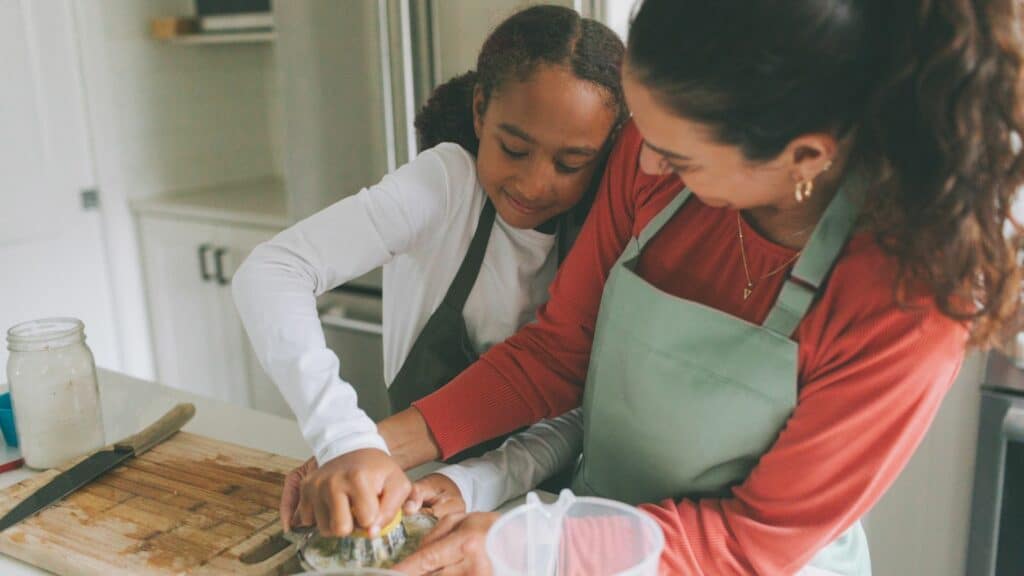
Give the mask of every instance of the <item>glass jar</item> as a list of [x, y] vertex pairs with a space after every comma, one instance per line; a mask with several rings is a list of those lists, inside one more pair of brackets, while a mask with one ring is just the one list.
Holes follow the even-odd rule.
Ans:
[[84, 325], [80, 320], [69, 318], [51, 318], [22, 323], [11, 328], [7, 334], [9, 355], [7, 372], [16, 427], [25, 464], [34, 469], [54, 468], [99, 448], [104, 444], [104, 433], [96, 371], [93, 356], [85, 342]]

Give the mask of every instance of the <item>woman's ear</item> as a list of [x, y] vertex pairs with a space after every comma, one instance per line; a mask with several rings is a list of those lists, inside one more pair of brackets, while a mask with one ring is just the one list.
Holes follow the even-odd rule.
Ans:
[[789, 171], [792, 175], [794, 182], [812, 181], [828, 168], [838, 151], [838, 143], [834, 136], [826, 133], [813, 133], [800, 136], [792, 141], [787, 147], [783, 155], [789, 165]]
[[474, 87], [472, 104], [473, 122], [475, 134], [478, 140], [481, 139], [483, 118], [486, 108], [486, 100], [481, 86], [478, 84]]

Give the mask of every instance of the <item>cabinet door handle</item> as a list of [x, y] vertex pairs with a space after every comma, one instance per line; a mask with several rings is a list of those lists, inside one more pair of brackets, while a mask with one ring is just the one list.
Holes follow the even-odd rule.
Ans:
[[1011, 407], [1008, 411], [1003, 422], [1003, 430], [1008, 440], [1014, 442], [1024, 442], [1024, 409], [1017, 407]]
[[210, 281], [213, 277], [209, 272], [207, 268], [207, 254], [212, 247], [209, 243], [203, 243], [198, 248], [198, 255], [200, 266], [200, 274], [203, 281], [206, 282]]
[[219, 284], [224, 285], [229, 284], [229, 279], [225, 278], [224, 273], [223, 256], [229, 250], [223, 247], [219, 247], [214, 250], [216, 278]]

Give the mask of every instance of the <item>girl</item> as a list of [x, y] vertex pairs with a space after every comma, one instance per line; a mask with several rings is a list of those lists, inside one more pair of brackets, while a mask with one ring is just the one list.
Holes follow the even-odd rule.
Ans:
[[[378, 427], [400, 465], [410, 466], [575, 407], [583, 395], [584, 451], [574, 479], [575, 490], [637, 504], [659, 521], [667, 539], [661, 567], [670, 574], [791, 574], [808, 567], [843, 574], [871, 574], [866, 540], [858, 521], [881, 497], [912, 456], [955, 377], [967, 346], [989, 346], [1014, 327], [1022, 281], [1012, 240], [1003, 236], [1014, 194], [1024, 179], [1024, 161], [1013, 143], [1024, 131], [1019, 85], [1022, 70], [1017, 1], [752, 0], [646, 0], [633, 23], [622, 75], [633, 120], [618, 138], [590, 216], [535, 323], [530, 324], [438, 391]], [[480, 539], [494, 517], [473, 515], [448, 521], [430, 545], [401, 567], [409, 572], [470, 573], [487, 569]]]
[[[384, 370], [394, 411], [401, 410], [453, 378], [493, 343], [501, 341], [534, 316], [557, 266], [556, 240], [567, 241], [564, 215], [581, 202], [600, 170], [610, 136], [625, 116], [619, 70], [624, 47], [611, 30], [566, 8], [539, 5], [514, 15], [497, 27], [482, 47], [475, 74], [464, 75], [438, 91], [416, 122], [421, 139], [430, 144], [441, 135], [458, 143], [438, 144], [375, 185], [316, 214], [255, 249], [237, 273], [233, 283], [235, 301], [258, 358], [295, 413], [316, 458], [289, 479], [282, 502], [282, 521], [287, 531], [294, 521], [340, 537], [353, 529], [353, 522], [370, 529], [391, 520], [408, 491], [408, 481], [400, 468], [388, 465], [387, 447], [372, 422], [357, 406], [355, 391], [338, 376], [339, 359], [326, 348], [314, 297], [384, 264]], [[330, 464], [342, 455], [361, 468], [381, 470], [372, 478], [347, 476]], [[369, 504], [351, 507], [339, 485], [359, 492]], [[303, 477], [302, 503], [293, 519], [299, 483]]]

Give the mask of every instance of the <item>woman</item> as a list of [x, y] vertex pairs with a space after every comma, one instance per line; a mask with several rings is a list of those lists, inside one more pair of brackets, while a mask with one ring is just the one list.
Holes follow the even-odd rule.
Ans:
[[[667, 538], [662, 567], [671, 574], [792, 574], [808, 565], [842, 574], [870, 574], [866, 542], [858, 523], [898, 475], [923, 437], [958, 369], [966, 346], [988, 346], [1013, 327], [1021, 284], [1015, 252], [1003, 233], [1013, 195], [1022, 181], [1022, 162], [1012, 143], [1023, 127], [1018, 91], [1021, 63], [1015, 2], [1004, 0], [976, 4], [957, 0], [892, 3], [858, 0], [722, 1], [647, 0], [633, 22], [623, 75], [626, 98], [634, 117], [614, 149], [592, 212], [535, 322], [492, 350], [444, 388], [380, 425], [397, 465], [407, 467], [575, 407], [584, 388], [584, 450], [574, 480], [575, 490], [637, 503], [660, 523]], [[472, 515], [445, 522], [446, 535], [402, 567], [414, 573], [450, 565], [455, 573], [486, 567], [479, 539], [493, 517]]]
[[[502, 341], [535, 315], [558, 265], [588, 209], [615, 132], [626, 117], [619, 70], [624, 50], [621, 40], [605, 26], [566, 7], [539, 4], [509, 16], [485, 39], [475, 70], [441, 85], [415, 120], [423, 153], [376, 184], [327, 208], [256, 248], [233, 278], [233, 296], [257, 356], [292, 408], [316, 456], [285, 484], [282, 526], [317, 524], [323, 533], [342, 536], [352, 530], [354, 519], [363, 526], [383, 525], [392, 519], [408, 493], [409, 481], [400, 469], [376, 478], [366, 490], [376, 496], [367, 505], [350, 507], [347, 500], [336, 500], [330, 462], [343, 455], [367, 468], [389, 457], [372, 421], [358, 407], [354, 389], [338, 378], [339, 359], [325, 345], [314, 296], [384, 265], [384, 371], [392, 409], [400, 410], [450, 381], [493, 343]], [[299, 477], [308, 477], [307, 488], [316, 503], [294, 511]]]

